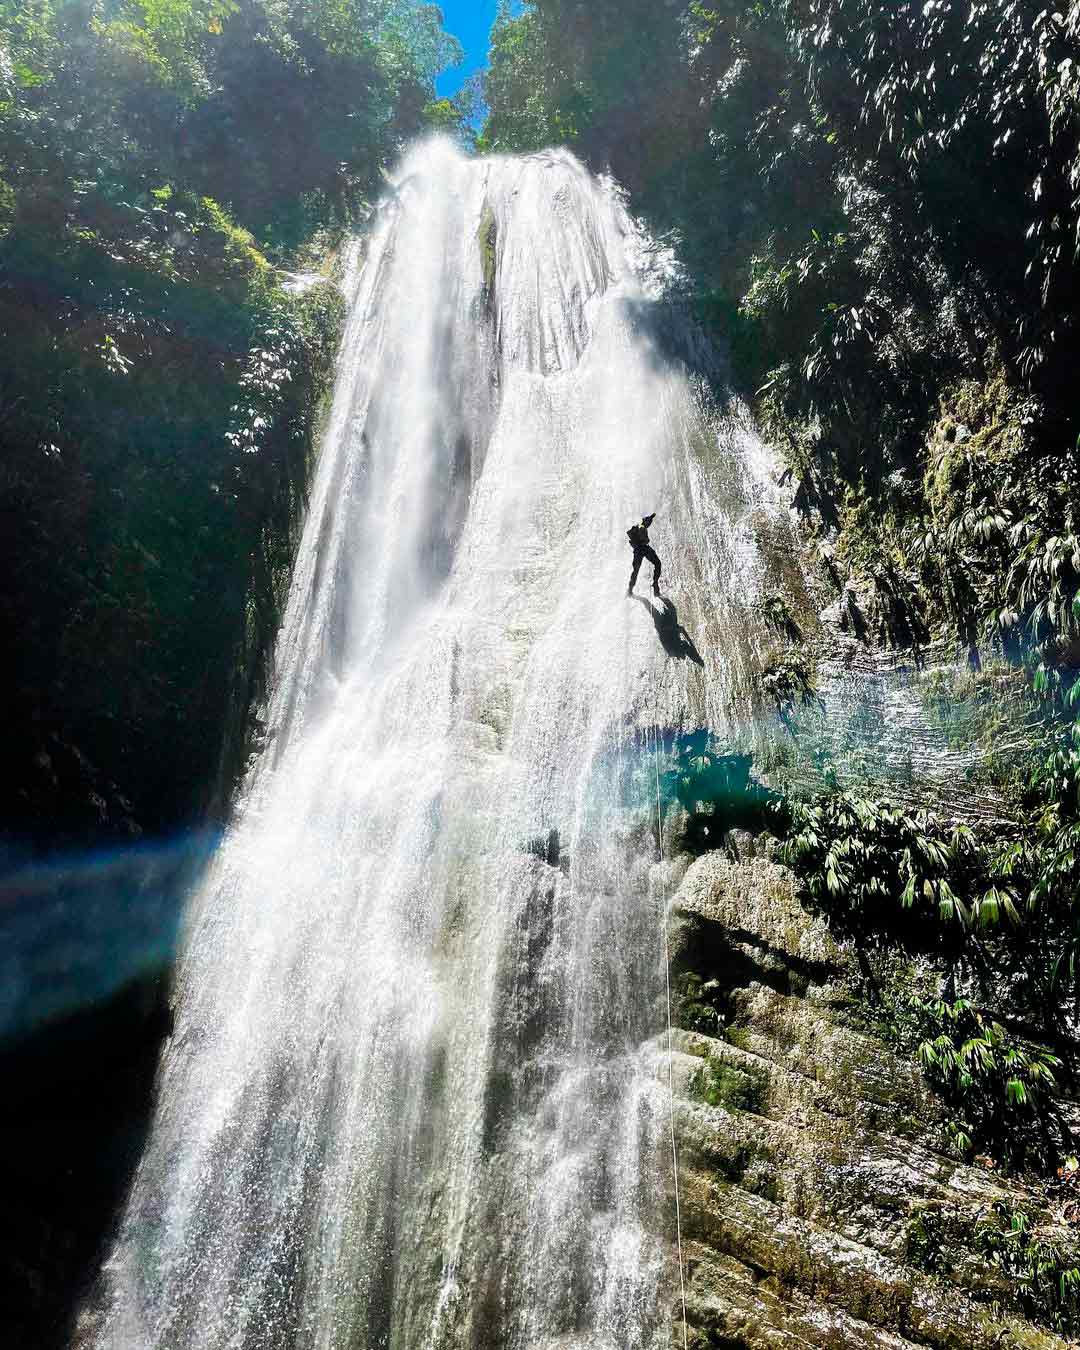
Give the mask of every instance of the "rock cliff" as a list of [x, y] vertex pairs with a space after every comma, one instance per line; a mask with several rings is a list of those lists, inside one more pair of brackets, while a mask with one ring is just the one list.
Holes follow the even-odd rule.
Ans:
[[[1068, 1343], [1029, 1317], [1019, 1284], [987, 1253], [995, 1213], [1045, 1210], [1045, 1197], [997, 1172], [989, 1159], [965, 1166], [947, 1153], [940, 1108], [926, 1090], [916, 1064], [899, 1056], [874, 1029], [858, 991], [858, 954], [833, 939], [824, 920], [804, 906], [795, 877], [776, 861], [774, 841], [733, 832], [726, 850], [711, 851], [690, 864], [672, 901], [673, 962], [680, 991], [675, 1074], [689, 1346], [702, 1350], [793, 1350], [797, 1347], [1038, 1347], [1043, 1350]], [[682, 1345], [681, 1316], [676, 1305], [674, 1344]]]

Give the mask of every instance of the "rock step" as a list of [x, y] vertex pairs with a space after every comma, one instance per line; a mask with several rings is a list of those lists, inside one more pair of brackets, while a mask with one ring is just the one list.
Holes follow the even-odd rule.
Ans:
[[[693, 1241], [684, 1246], [689, 1282], [687, 1293], [687, 1350], [803, 1350], [806, 1346], [832, 1350], [840, 1346], [853, 1350], [910, 1350], [916, 1344], [880, 1327], [872, 1326], [848, 1314], [844, 1309], [814, 1301], [734, 1259]], [[676, 1308], [673, 1350], [682, 1350], [681, 1314]]]
[[[970, 1257], [976, 1230], [995, 1204], [1025, 1207], [1030, 1198], [1019, 1182], [1003, 1187], [994, 1172], [964, 1164], [902, 1136], [871, 1130], [806, 1109], [775, 1115], [770, 1102], [763, 1102], [761, 1113], [684, 1099], [677, 1104], [677, 1129], [683, 1165], [718, 1177], [770, 1200], [791, 1217], [810, 1220], [894, 1259], [906, 1259], [913, 1242], [932, 1225], [950, 1235], [956, 1261], [950, 1276], [975, 1295], [1008, 1299], [1013, 1288], [993, 1264]], [[691, 1073], [702, 1069], [702, 1059], [680, 1056], [680, 1078], [685, 1085]], [[723, 1046], [722, 1064], [753, 1067], [751, 1058]]]
[[[688, 1321], [708, 1327], [699, 1345], [751, 1350], [775, 1346], [921, 1346], [941, 1350], [999, 1350], [1004, 1345], [1031, 1350], [1064, 1350], [1066, 1342], [1017, 1318], [997, 1316], [987, 1307], [866, 1246], [804, 1220], [785, 1215], [779, 1206], [705, 1173], [684, 1170], [681, 1179], [683, 1229], [688, 1259]], [[751, 1312], [772, 1314], [766, 1323], [739, 1320]], [[748, 1273], [745, 1280], [731, 1278], [739, 1265]]]

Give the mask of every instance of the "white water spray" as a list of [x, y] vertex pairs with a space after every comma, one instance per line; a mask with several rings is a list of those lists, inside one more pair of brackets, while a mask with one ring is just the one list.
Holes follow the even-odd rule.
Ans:
[[[744, 613], [760, 582], [755, 527], [772, 509], [760, 448], [710, 396], [691, 329], [661, 304], [647, 282], [656, 261], [613, 193], [564, 152], [471, 162], [437, 141], [410, 155], [355, 279], [333, 406], [278, 652], [267, 746], [244, 788], [233, 827], [192, 910], [179, 971], [176, 1026], [163, 1063], [156, 1117], [86, 1335], [99, 1350], [425, 1350], [666, 1345], [673, 1284], [666, 1080], [658, 1070], [664, 982], [651, 774], [644, 729], [732, 725], [751, 663]], [[653, 510], [669, 608], [626, 597], [629, 524]], [[685, 659], [683, 624], [705, 663]]]

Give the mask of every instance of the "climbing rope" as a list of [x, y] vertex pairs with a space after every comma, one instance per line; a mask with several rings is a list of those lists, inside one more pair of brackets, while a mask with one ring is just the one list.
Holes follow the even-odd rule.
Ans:
[[687, 1350], [688, 1332], [684, 1268], [681, 1233], [681, 1214], [675, 1119], [672, 1055], [672, 1032], [670, 966], [670, 950], [668, 928], [667, 890], [663, 872], [664, 861], [661, 800], [659, 771], [658, 724], [654, 722], [654, 760], [657, 818], [657, 853], [661, 870], [662, 921], [667, 1017], [667, 1067], [668, 1073], [670, 1134], [673, 1170], [678, 1261], [679, 1271], [684, 1350]]

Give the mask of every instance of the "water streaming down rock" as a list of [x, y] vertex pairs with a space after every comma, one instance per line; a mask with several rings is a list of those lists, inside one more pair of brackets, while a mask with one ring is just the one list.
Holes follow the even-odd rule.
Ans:
[[[665, 263], [629, 220], [612, 186], [596, 182], [565, 152], [470, 161], [436, 141], [408, 157], [355, 277], [335, 396], [278, 652], [267, 746], [248, 779], [230, 832], [190, 914], [153, 1132], [83, 1334], [99, 1350], [275, 1350], [279, 1347], [643, 1347], [665, 1343], [672, 1296], [670, 1176], [662, 1047], [662, 868], [655, 865], [655, 803], [647, 729], [729, 722], [754, 659], [743, 616], [762, 574], [754, 530], [775, 513], [761, 450], [733, 415], [721, 416], [695, 366], [709, 357], [649, 282]], [[677, 611], [706, 664], [669, 657], [645, 601], [626, 600], [627, 526], [645, 511], [659, 512], [654, 530]]]

